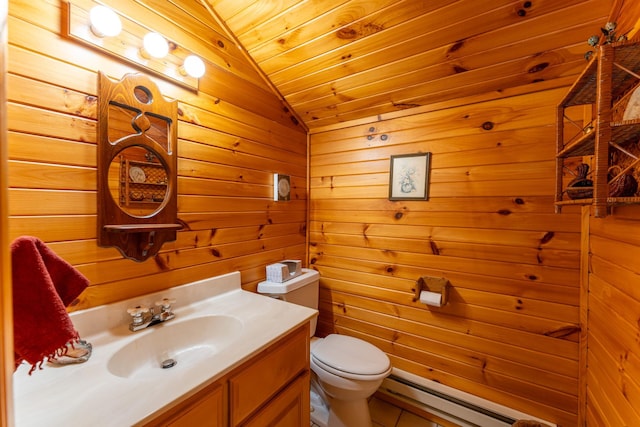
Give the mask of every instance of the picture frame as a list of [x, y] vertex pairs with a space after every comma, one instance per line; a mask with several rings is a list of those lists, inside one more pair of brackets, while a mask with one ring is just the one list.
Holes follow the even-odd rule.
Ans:
[[431, 152], [421, 153], [398, 155], [391, 155], [390, 160], [389, 191], [389, 200], [428, 200], [429, 194], [428, 190]]

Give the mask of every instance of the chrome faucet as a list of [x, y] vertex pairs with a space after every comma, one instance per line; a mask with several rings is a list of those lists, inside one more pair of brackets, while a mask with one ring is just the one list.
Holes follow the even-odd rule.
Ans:
[[133, 332], [161, 323], [168, 321], [174, 318], [175, 314], [172, 310], [172, 304], [175, 303], [175, 299], [163, 298], [155, 303], [155, 308], [151, 308], [141, 305], [126, 309], [133, 319], [129, 325], [129, 329]]

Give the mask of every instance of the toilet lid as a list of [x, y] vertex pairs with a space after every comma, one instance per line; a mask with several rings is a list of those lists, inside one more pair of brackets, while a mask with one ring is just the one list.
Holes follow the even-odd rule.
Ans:
[[389, 370], [390, 366], [390, 361], [386, 354], [372, 344], [357, 338], [335, 334], [331, 334], [318, 342], [312, 347], [311, 352], [312, 356], [318, 361], [325, 365], [337, 370], [348, 373], [360, 375], [374, 375], [383, 373]]

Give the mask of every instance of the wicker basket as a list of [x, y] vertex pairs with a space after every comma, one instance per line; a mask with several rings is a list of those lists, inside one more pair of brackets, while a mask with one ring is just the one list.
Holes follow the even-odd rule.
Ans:
[[565, 190], [565, 192], [569, 198], [573, 200], [578, 199], [593, 198], [593, 184], [592, 180], [588, 179], [587, 176], [589, 170], [589, 166], [583, 163], [577, 166], [576, 171], [576, 178], [570, 182]]
[[634, 196], [638, 188], [638, 184], [632, 173], [627, 173], [620, 175], [622, 168], [616, 164], [608, 169], [609, 191], [609, 197], [630, 197]]

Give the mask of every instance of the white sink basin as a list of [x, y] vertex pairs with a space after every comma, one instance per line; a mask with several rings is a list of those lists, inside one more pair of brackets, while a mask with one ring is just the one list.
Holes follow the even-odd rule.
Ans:
[[139, 330], [140, 337], [130, 342], [114, 353], [108, 362], [107, 367], [110, 373], [119, 377], [135, 379], [158, 378], [160, 371], [184, 371], [198, 362], [222, 351], [238, 339], [243, 328], [243, 323], [235, 317], [224, 315], [209, 315], [181, 321], [177, 318], [168, 322], [150, 327], [143, 332]]

